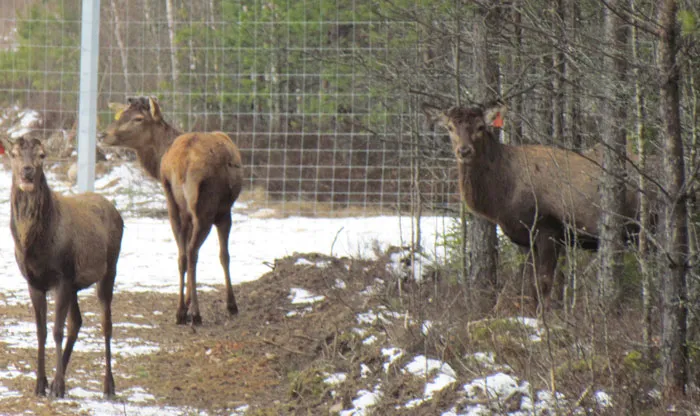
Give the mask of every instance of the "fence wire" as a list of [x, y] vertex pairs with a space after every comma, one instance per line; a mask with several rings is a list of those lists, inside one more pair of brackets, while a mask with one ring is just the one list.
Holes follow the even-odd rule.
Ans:
[[[420, 28], [415, 19], [387, 18], [371, 2], [318, 0], [291, 1], [231, 0], [186, 1], [180, 0], [101, 0], [98, 131], [113, 119], [108, 109], [108, 102], [124, 102], [128, 96], [151, 95], [158, 97], [167, 119], [184, 131], [225, 130], [243, 152], [247, 188], [261, 206], [274, 206], [287, 214], [334, 214], [349, 211], [359, 214], [403, 211], [420, 199], [431, 209], [453, 208], [458, 199], [449, 145], [442, 136], [425, 136], [425, 121], [418, 111], [420, 98], [409, 94], [411, 81], [398, 78], [405, 69], [422, 58]], [[6, 107], [3, 124], [16, 135], [25, 128], [41, 129], [55, 159], [74, 160], [80, 57], [80, 0], [39, 1], [11, 0], [0, 4], [0, 90]], [[116, 163], [135, 163], [121, 151]]]

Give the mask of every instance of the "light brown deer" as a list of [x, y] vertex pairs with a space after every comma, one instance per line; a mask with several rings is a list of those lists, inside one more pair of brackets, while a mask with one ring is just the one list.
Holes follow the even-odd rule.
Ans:
[[[483, 107], [452, 107], [444, 111], [424, 103], [423, 109], [427, 116], [446, 128], [451, 138], [452, 147], [458, 164], [459, 182], [462, 198], [472, 212], [499, 226], [505, 235], [517, 245], [532, 248], [535, 268], [544, 299], [546, 308], [554, 281], [558, 258], [564, 241], [575, 242], [584, 249], [597, 250], [601, 212], [598, 185], [603, 172], [600, 164], [590, 158], [568, 150], [542, 145], [527, 145], [513, 146], [500, 143], [494, 129], [501, 126], [507, 108], [501, 103], [497, 102]], [[637, 233], [638, 193], [632, 185], [627, 190], [625, 210], [621, 214], [630, 219], [627, 224], [627, 236]], [[536, 298], [537, 292], [533, 285], [531, 289]], [[589, 154], [596, 158], [596, 149]]]
[[[237, 147], [224, 132], [195, 132], [182, 134], [164, 120], [159, 104], [154, 97], [128, 98], [127, 104], [111, 104], [112, 109], [117, 111], [115, 121], [110, 124], [102, 135], [102, 141], [105, 145], [124, 147], [135, 150], [141, 165], [149, 175], [161, 182], [166, 196], [169, 217], [179, 253], [178, 260], [180, 283], [179, 302], [176, 317], [177, 324], [185, 324], [189, 318], [194, 325], [201, 325], [202, 319], [200, 313], [196, 288], [196, 268], [199, 250], [214, 224], [217, 229], [220, 247], [220, 261], [224, 272], [227, 295], [227, 308], [230, 314], [236, 314], [238, 310], [232, 287], [229, 268], [230, 258], [228, 245], [230, 230], [232, 225], [231, 210], [241, 191], [243, 179], [241, 155]], [[185, 275], [187, 279], [187, 295], [184, 295]]]
[[[36, 319], [38, 344], [36, 394], [45, 396], [47, 384], [45, 368], [45, 353], [47, 309], [46, 292], [55, 289], [55, 319], [53, 334], [56, 347], [56, 375], [50, 387], [50, 396], [63, 398], [65, 391], [65, 375], [74, 345], [82, 324], [77, 292], [96, 283], [97, 294], [102, 307], [102, 326], [105, 342], [105, 372], [103, 390], [106, 397], [114, 396], [115, 390], [111, 367], [111, 346], [112, 328], [111, 305], [114, 284], [123, 231], [123, 221], [117, 209], [106, 198], [94, 193], [86, 193], [73, 196], [61, 196], [50, 191], [43, 169], [44, 149], [38, 138], [22, 138], [5, 146], [9, 151], [12, 174], [10, 229], [15, 243], [15, 258], [21, 272], [27, 281]], [[63, 333], [67, 318], [68, 328], [65, 349], [62, 348]]]

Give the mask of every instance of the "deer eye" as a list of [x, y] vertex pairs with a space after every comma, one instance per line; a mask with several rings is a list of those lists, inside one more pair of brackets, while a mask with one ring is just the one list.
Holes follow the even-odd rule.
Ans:
[[486, 127], [484, 124], [479, 124], [477, 127], [477, 131], [480, 132], [481, 132], [485, 131]]
[[45, 153], [40, 153], [38, 156], [42, 159], [44, 159], [46, 157]]
[[144, 119], [144, 117], [142, 116], [137, 116], [133, 118], [132, 117], [132, 121], [138, 123], [142, 122]]

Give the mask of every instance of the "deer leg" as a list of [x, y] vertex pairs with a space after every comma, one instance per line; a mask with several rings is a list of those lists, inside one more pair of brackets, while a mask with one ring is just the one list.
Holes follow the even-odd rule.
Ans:
[[79, 308], [77, 296], [76, 296], [73, 303], [70, 304], [69, 308], [67, 324], [67, 332], [66, 345], [63, 353], [62, 360], [64, 371], [67, 371], [68, 364], [73, 350], [74, 345], [77, 339], [79, 331], [82, 325], [82, 320], [81, 313]]
[[186, 240], [185, 230], [181, 229], [176, 237], [178, 248], [178, 261], [179, 283], [179, 294], [178, 307], [176, 315], [176, 322], [178, 325], [187, 323], [187, 307], [189, 303], [189, 291], [187, 294], [187, 301], [185, 298], [185, 280], [187, 267]]
[[198, 259], [198, 251], [209, 233], [211, 228], [210, 224], [204, 227], [202, 227], [196, 217], [192, 217], [192, 228], [191, 237], [187, 247], [187, 291], [190, 295], [189, 310], [192, 320], [192, 325], [201, 325], [202, 321], [201, 315], [199, 310], [196, 286], [196, 267]]
[[65, 369], [63, 365], [63, 350], [62, 346], [63, 338], [63, 332], [67, 316], [72, 303], [77, 302], [77, 293], [72, 287], [70, 283], [66, 281], [62, 281], [57, 288], [55, 304], [55, 317], [53, 333], [56, 349], [56, 374], [50, 386], [50, 396], [60, 398], [65, 396]]
[[228, 245], [230, 232], [232, 222], [230, 212], [223, 215], [216, 224], [220, 248], [220, 261], [224, 272], [227, 296], [227, 309], [231, 315], [237, 314], [238, 310], [231, 282], [230, 273], [230, 258]]
[[108, 398], [115, 397], [115, 386], [112, 373], [111, 360], [112, 317], [111, 308], [113, 293], [114, 280], [116, 275], [116, 264], [110, 268], [104, 279], [97, 284], [97, 293], [102, 309], [102, 329], [105, 345], [105, 374], [103, 384], [103, 395]]
[[182, 218], [180, 210], [174, 198], [170, 184], [166, 179], [162, 183], [165, 193], [169, 218], [174, 237], [178, 246], [178, 260], [179, 286], [179, 295], [178, 306], [176, 314], [176, 324], [185, 324], [187, 319], [187, 308], [185, 298], [185, 278], [187, 259], [186, 254], [187, 232], [185, 224], [189, 222]]
[[45, 369], [45, 346], [47, 335], [47, 328], [46, 324], [47, 312], [46, 293], [29, 286], [29, 292], [35, 314], [35, 319], [37, 331], [38, 348], [37, 349], [37, 377], [35, 389], [35, 394], [43, 397], [46, 393], [46, 388], [48, 384]]
[[537, 249], [535, 255], [535, 263], [538, 287], [536, 291], [538, 303], [538, 307], [544, 310], [549, 310], [551, 301], [551, 295], [558, 258], [559, 252], [557, 242], [554, 238], [542, 232], [536, 239], [536, 245]]

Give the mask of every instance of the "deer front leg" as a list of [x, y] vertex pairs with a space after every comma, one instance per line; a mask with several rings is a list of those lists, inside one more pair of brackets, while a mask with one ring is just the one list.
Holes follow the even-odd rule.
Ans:
[[47, 335], [46, 319], [47, 311], [46, 294], [29, 286], [30, 296], [35, 314], [35, 319], [37, 331], [37, 339], [38, 343], [37, 354], [37, 369], [36, 371], [37, 377], [35, 389], [35, 395], [40, 396], [45, 396], [48, 383], [45, 371], [45, 346]]
[[77, 294], [68, 282], [61, 282], [57, 288], [55, 305], [55, 317], [53, 333], [56, 349], [56, 374], [50, 386], [50, 397], [62, 398], [65, 394], [65, 374], [66, 368], [63, 362], [63, 334], [67, 316], [72, 304], [77, 301]]

